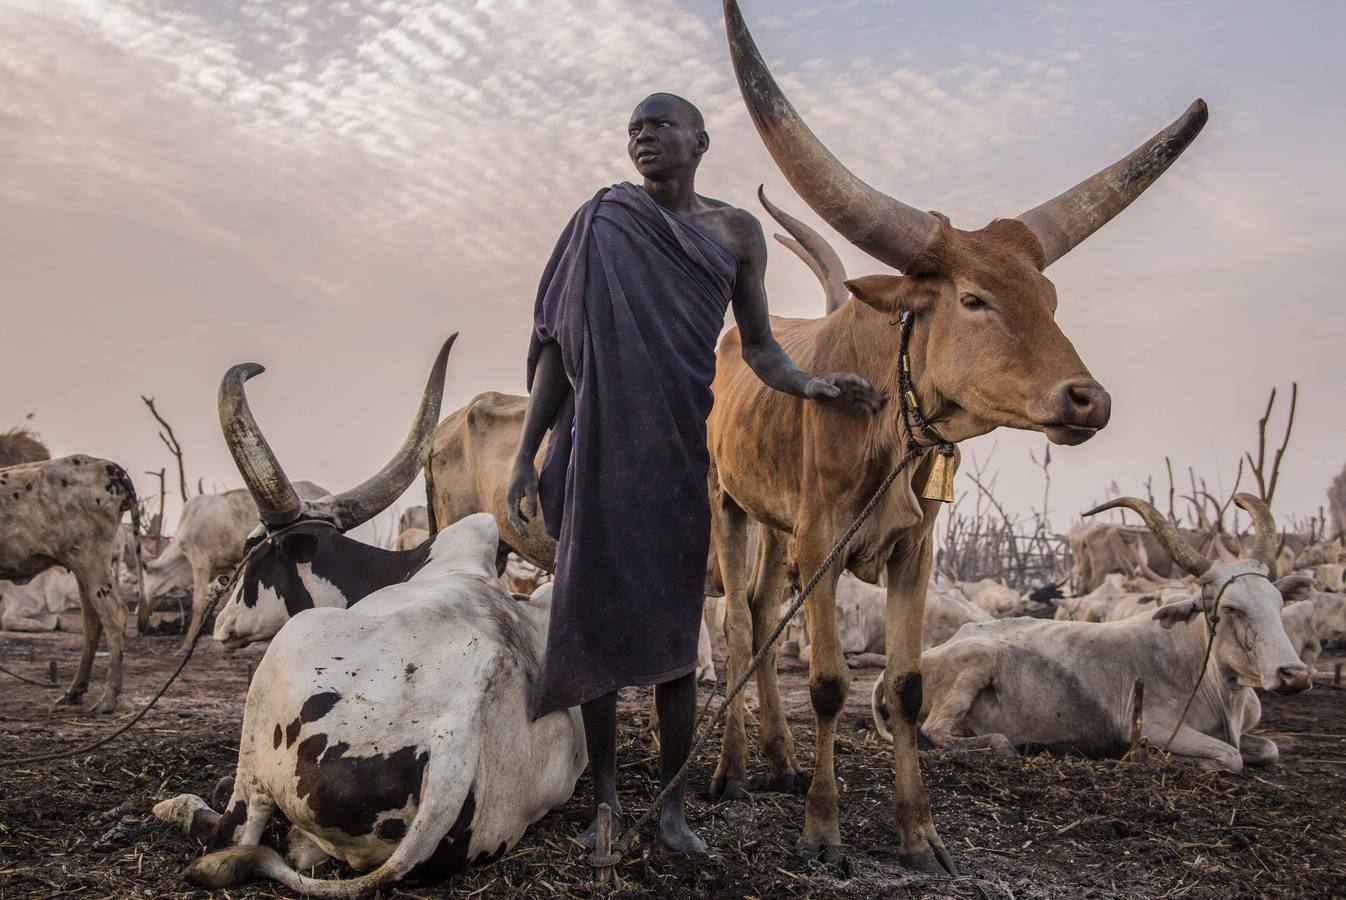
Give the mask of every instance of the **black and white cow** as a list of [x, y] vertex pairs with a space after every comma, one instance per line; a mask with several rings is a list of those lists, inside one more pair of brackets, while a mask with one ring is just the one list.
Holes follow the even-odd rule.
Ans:
[[[349, 610], [312, 609], [299, 612], [274, 638], [256, 671], [245, 706], [237, 772], [226, 812], [218, 816], [195, 795], [182, 795], [156, 805], [155, 816], [207, 836], [208, 854], [189, 866], [185, 876], [199, 885], [224, 888], [252, 876], [270, 877], [307, 896], [356, 897], [404, 880], [439, 881], [469, 864], [496, 860], [520, 839], [529, 825], [569, 799], [588, 760], [578, 708], [531, 719], [530, 702], [550, 612], [545, 584], [534, 602], [519, 602], [504, 590], [494, 571], [499, 538], [493, 517], [479, 512], [448, 527], [426, 548], [426, 559], [409, 580], [380, 589]], [[292, 822], [288, 861], [259, 843], [268, 820], [277, 808]], [[346, 880], [319, 880], [298, 873], [331, 856], [369, 874]]]
[[225, 374], [219, 393], [219, 413], [225, 440], [257, 508], [260, 523], [248, 537], [244, 547], [245, 567], [230, 598], [217, 613], [213, 636], [229, 650], [272, 637], [297, 612], [316, 607], [345, 608], [385, 586], [405, 581], [426, 565], [434, 541], [429, 539], [411, 550], [393, 551], [365, 544], [343, 534], [390, 506], [408, 487], [424, 464], [439, 415], [446, 364], [456, 334], [444, 344], [434, 364], [410, 432], [396, 456], [381, 471], [355, 489], [314, 500], [304, 499], [290, 482], [262, 434], [248, 404], [243, 382], [264, 370], [257, 364], [236, 365]]

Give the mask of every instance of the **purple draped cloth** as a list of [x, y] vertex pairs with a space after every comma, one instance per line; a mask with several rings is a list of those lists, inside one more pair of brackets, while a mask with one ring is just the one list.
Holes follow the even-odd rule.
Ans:
[[663, 209], [641, 188], [625, 183], [604, 190], [580, 207], [561, 236], [540, 282], [528, 360], [528, 389], [544, 343], [557, 343], [572, 390], [558, 415], [539, 478], [539, 494], [547, 530], [558, 539], [552, 613], [533, 711], [534, 717], [586, 702], [624, 686], [663, 683], [695, 670], [710, 533], [706, 421], [711, 409], [716, 345], [737, 272], [736, 254], [696, 226]]

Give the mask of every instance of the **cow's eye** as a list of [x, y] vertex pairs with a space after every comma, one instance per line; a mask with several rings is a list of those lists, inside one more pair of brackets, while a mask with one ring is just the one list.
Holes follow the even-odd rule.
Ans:
[[974, 294], [966, 293], [960, 296], [960, 300], [964, 308], [971, 310], [977, 310], [986, 308], [990, 305], [984, 299]]

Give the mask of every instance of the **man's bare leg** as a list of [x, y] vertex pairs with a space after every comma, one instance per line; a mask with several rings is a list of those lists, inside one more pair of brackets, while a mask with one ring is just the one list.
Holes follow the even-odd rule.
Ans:
[[[696, 712], [696, 694], [695, 671], [675, 680], [656, 685], [655, 697], [660, 723], [661, 789], [671, 781], [686, 760], [691, 750]], [[707, 853], [706, 843], [690, 829], [685, 820], [685, 802], [686, 782], [685, 778], [670, 793], [662, 805], [655, 845], [663, 850], [680, 853]]]
[[581, 705], [589, 762], [589, 770], [593, 786], [593, 817], [589, 826], [577, 839], [585, 848], [594, 849], [597, 824], [597, 811], [600, 804], [607, 803], [612, 808], [614, 837], [621, 832], [620, 821], [621, 808], [616, 791], [616, 707], [617, 693], [613, 692]]

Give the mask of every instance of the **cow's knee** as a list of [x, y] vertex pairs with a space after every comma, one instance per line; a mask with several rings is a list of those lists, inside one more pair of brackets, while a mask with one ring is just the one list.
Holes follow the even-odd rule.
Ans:
[[810, 697], [815, 714], [821, 719], [832, 719], [839, 715], [844, 706], [848, 688], [848, 679], [840, 675], [818, 675], [810, 678], [809, 687]]
[[923, 678], [920, 670], [899, 673], [891, 673], [885, 677], [885, 689], [887, 704], [890, 714], [898, 717], [909, 726], [915, 727], [923, 704]]

